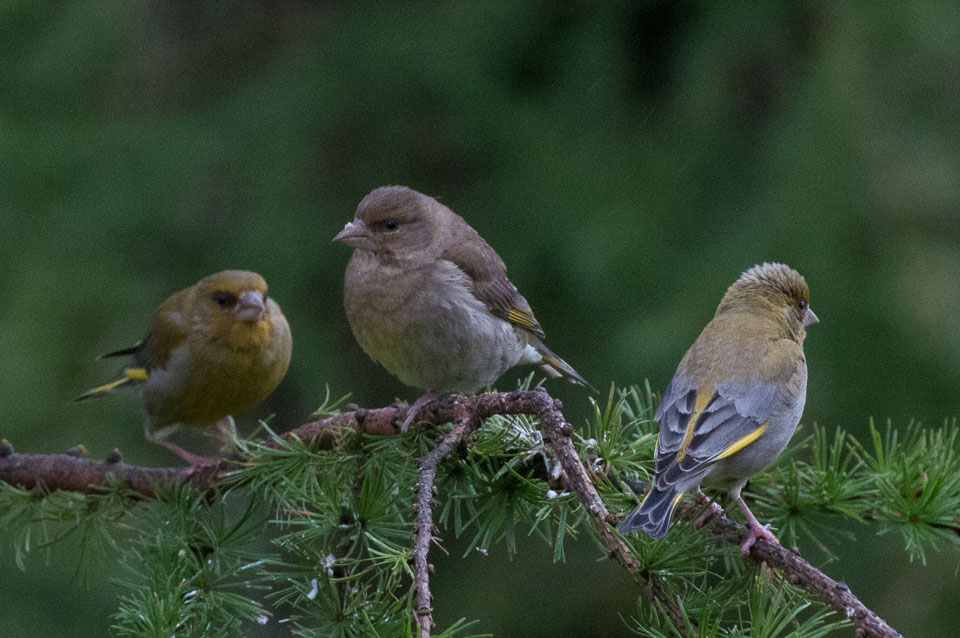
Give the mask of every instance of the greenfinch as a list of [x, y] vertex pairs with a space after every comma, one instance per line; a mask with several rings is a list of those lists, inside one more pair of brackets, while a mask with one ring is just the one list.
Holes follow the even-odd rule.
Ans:
[[684, 492], [706, 487], [725, 487], [746, 518], [750, 534], [740, 548], [746, 555], [758, 537], [777, 542], [767, 526], [761, 526], [742, 499], [741, 491], [748, 478], [775, 460], [786, 447], [800, 419], [806, 398], [807, 368], [803, 347], [807, 327], [819, 321], [810, 306], [808, 285], [800, 274], [782, 263], [763, 263], [744, 272], [725, 294], [715, 314], [682, 359], [654, 416], [660, 425], [652, 487], [640, 506], [619, 523], [619, 532], [626, 533], [641, 529], [656, 538], [666, 535], [674, 511]]
[[400, 429], [405, 432], [421, 407], [442, 394], [457, 392], [471, 394], [496, 381], [507, 369], [519, 364], [539, 364], [550, 377], [563, 377], [575, 384], [590, 387], [585, 378], [543, 344], [544, 333], [527, 302], [507, 276], [504, 261], [464, 219], [433, 198], [403, 186], [384, 186], [371, 191], [359, 204], [354, 219], [333, 239], [355, 248], [344, 275], [344, 309], [353, 333], [364, 351], [405, 384], [427, 391], [412, 405]]
[[92, 389], [76, 398], [80, 401], [124, 386], [134, 386], [142, 390], [145, 434], [150, 441], [163, 445], [194, 466], [208, 461], [165, 439], [181, 424], [200, 426], [230, 422], [231, 415], [247, 411], [263, 401], [275, 388], [286, 373], [292, 353], [292, 338], [288, 323], [277, 303], [267, 295], [267, 284], [259, 274], [250, 271], [228, 270], [211, 275], [167, 298], [156, 310], [146, 336], [134, 346], [102, 355], [106, 357], [130, 355], [133, 359], [118, 379]]

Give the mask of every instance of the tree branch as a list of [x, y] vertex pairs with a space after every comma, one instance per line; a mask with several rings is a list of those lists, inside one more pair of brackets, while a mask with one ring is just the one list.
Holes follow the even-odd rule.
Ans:
[[[772, 568], [781, 570], [791, 583], [800, 587], [839, 611], [854, 624], [858, 637], [893, 638], [903, 638], [900, 634], [860, 601], [845, 583], [834, 580], [802, 558], [797, 548], [788, 548], [759, 538], [752, 547], [749, 557], [759, 563], [765, 563]], [[704, 527], [709, 534], [718, 537], [739, 547], [749, 534], [747, 527], [724, 516], [710, 517]], [[709, 504], [710, 500], [701, 494], [701, 498], [684, 500], [677, 506], [677, 514], [690, 521], [697, 521]], [[619, 477], [640, 498], [650, 487], [645, 482]]]
[[451, 454], [482, 422], [475, 413], [462, 415], [453, 428], [432, 451], [420, 459], [417, 511], [416, 536], [413, 553], [417, 607], [416, 611], [421, 638], [429, 638], [432, 625], [432, 596], [429, 589], [429, 575], [431, 566], [427, 560], [434, 527], [432, 514], [435, 476], [439, 463]]
[[37, 489], [47, 493], [59, 490], [89, 494], [99, 492], [114, 481], [120, 481], [129, 489], [146, 497], [153, 497], [157, 486], [167, 484], [189, 484], [201, 491], [206, 491], [219, 479], [227, 461], [200, 467], [155, 468], [134, 466], [124, 463], [118, 450], [114, 450], [105, 460], [87, 459], [76, 453], [52, 454], [17, 454], [5, 439], [0, 447], [0, 481], [27, 489]]
[[[845, 583], [835, 581], [801, 557], [799, 551], [759, 538], [751, 549], [749, 558], [782, 571], [791, 583], [800, 587], [838, 610], [854, 624], [858, 637], [893, 638], [904, 638], [859, 600]], [[747, 537], [749, 532], [745, 526], [737, 523], [724, 516], [716, 516], [706, 526], [711, 534], [740, 545]], [[682, 516], [694, 520], [703, 507], [691, 501], [682, 504]]]
[[[241, 457], [233, 456], [203, 466], [171, 467], [144, 467], [126, 464], [117, 448], [104, 461], [84, 458], [76, 447], [73, 452], [57, 454], [16, 454], [11, 443], [4, 439], [0, 443], [0, 481], [28, 489], [37, 489], [47, 492], [59, 490], [89, 494], [99, 492], [115, 480], [120, 480], [129, 490], [149, 498], [154, 498], [156, 487], [188, 484], [202, 492], [211, 489], [222, 477], [225, 472], [235, 468]], [[310, 441], [317, 449], [328, 450], [332, 448], [339, 432], [344, 429], [352, 429], [376, 435], [393, 435], [399, 433], [399, 427], [392, 422], [405, 413], [406, 407], [369, 409], [359, 408], [306, 423], [280, 436], [285, 441], [302, 440]], [[268, 440], [267, 445], [277, 447], [277, 442]]]
[[[506, 415], [529, 414], [539, 418], [546, 442], [553, 448], [562, 467], [565, 486], [577, 494], [607, 552], [639, 583], [644, 598], [661, 607], [676, 627], [684, 631], [683, 617], [677, 601], [671, 599], [658, 582], [645, 575], [614, 528], [616, 521], [599, 496], [571, 440], [573, 429], [565, 420], [560, 402], [540, 390], [529, 392], [492, 392], [470, 397], [454, 396], [425, 405], [418, 414], [419, 420], [437, 425], [450, 422], [455, 426], [430, 453], [420, 460], [416, 538], [413, 554], [416, 579], [417, 614], [422, 636], [429, 636], [432, 618], [427, 552], [433, 537], [432, 500], [436, 467], [487, 418], [497, 414]], [[201, 491], [209, 490], [240, 459], [231, 458], [200, 467], [150, 468], [125, 464], [116, 450], [106, 461], [91, 460], [72, 454], [16, 454], [6, 440], [0, 446], [0, 481], [30, 489], [96, 493], [116, 479], [134, 492], [151, 498], [158, 484], [189, 484]], [[801, 558], [797, 552], [761, 539], [751, 548], [751, 558], [783, 571], [789, 580], [840, 611], [855, 624], [858, 637], [903, 638], [851, 593], [846, 585], [833, 580]], [[397, 435], [408, 407], [365, 409], [352, 407], [345, 412], [306, 423], [280, 436], [285, 441], [303, 440], [320, 449], [332, 449], [343, 429], [384, 436]], [[709, 533], [739, 545], [748, 533], [745, 527], [725, 517], [716, 517], [707, 525]], [[678, 510], [689, 519], [696, 518], [702, 508], [693, 500], [682, 502]], [[279, 445], [271, 440], [267, 445]]]
[[573, 427], [567, 423], [561, 411], [561, 403], [557, 400], [552, 400], [554, 405], [538, 414], [545, 437], [556, 452], [567, 479], [568, 487], [577, 494], [583, 506], [588, 513], [596, 531], [608, 554], [622, 566], [640, 586], [646, 599], [658, 605], [665, 612], [676, 629], [682, 632], [685, 626], [682, 612], [677, 602], [667, 595], [659, 583], [643, 574], [620, 535], [615, 532], [616, 519], [607, 509], [586, 472], [582, 461], [576, 451], [571, 438]]

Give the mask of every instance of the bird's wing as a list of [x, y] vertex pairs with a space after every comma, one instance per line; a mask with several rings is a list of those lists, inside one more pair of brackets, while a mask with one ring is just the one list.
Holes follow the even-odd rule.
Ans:
[[665, 392], [655, 417], [661, 423], [656, 453], [656, 485], [661, 488], [674, 484], [682, 478], [699, 472], [709, 465], [739, 451], [760, 437], [766, 429], [771, 415], [789, 406], [795, 398], [795, 390], [802, 381], [802, 369], [789, 357], [782, 357], [783, 351], [798, 348], [797, 344], [784, 340], [760, 363], [757, 376], [768, 381], [760, 382], [756, 378], [736, 379], [698, 386], [693, 379], [678, 371]]
[[441, 258], [454, 263], [469, 277], [472, 283], [474, 296], [486, 305], [491, 313], [517, 326], [524, 328], [543, 338], [544, 333], [528, 302], [518, 291], [515, 285], [507, 277], [505, 264], [493, 248], [471, 227], [459, 217], [452, 230], [451, 238], [441, 254]]
[[193, 302], [193, 287], [179, 291], [167, 299], [159, 306], [152, 320], [150, 328], [143, 340], [136, 345], [134, 351], [129, 353], [133, 355], [132, 367], [143, 369], [146, 375], [154, 368], [164, 368], [173, 350], [185, 342], [189, 331], [190, 312]]
[[104, 354], [100, 358], [108, 358], [127, 355], [132, 357], [131, 363], [124, 368], [120, 378], [88, 390], [73, 400], [80, 401], [109, 392], [120, 387], [139, 384], [147, 381], [152, 370], [165, 367], [172, 351], [187, 339], [187, 326], [183, 314], [187, 304], [192, 303], [192, 298], [187, 293], [192, 289], [186, 289], [175, 294], [169, 298], [159, 307], [154, 316], [149, 331], [143, 339], [132, 346]]

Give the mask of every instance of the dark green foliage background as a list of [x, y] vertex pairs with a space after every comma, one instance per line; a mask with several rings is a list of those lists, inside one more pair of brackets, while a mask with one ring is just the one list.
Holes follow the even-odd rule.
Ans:
[[[354, 343], [341, 309], [342, 272], [350, 251], [330, 242], [367, 190], [397, 182], [439, 197], [471, 222], [500, 253], [549, 335], [549, 343], [598, 387], [649, 381], [659, 391], [729, 285], [743, 269], [763, 260], [782, 260], [806, 275], [820, 319], [807, 341], [810, 381], [804, 422], [843, 426], [862, 437], [869, 416], [937, 425], [956, 415], [960, 372], [960, 16], [951, 2], [862, 7], [854, 3], [776, 2], [735, 7], [693, 2], [613, 2], [313, 3], [290, 1], [1, 2], [0, 9], [0, 433], [22, 451], [57, 452], [81, 442], [97, 457], [119, 446], [131, 463], [168, 464], [174, 459], [142, 439], [137, 403], [128, 397], [72, 406], [70, 398], [118, 370], [95, 355], [139, 340], [155, 305], [167, 295], [220, 268], [249, 268], [266, 276], [294, 331], [295, 355], [288, 377], [258, 413], [282, 430], [304, 421], [329, 388], [369, 407], [416, 396], [368, 360]], [[635, 593], [615, 567], [593, 562], [594, 548], [568, 549], [568, 566], [550, 566], [550, 549], [534, 542], [510, 563], [500, 554], [457, 558], [465, 550], [449, 537], [452, 559], [437, 558], [438, 621], [479, 617], [477, 630], [528, 636], [620, 629], [616, 613], [628, 614]], [[0, 626], [4, 635], [104, 635], [117, 602], [109, 562], [77, 569], [78, 556], [68, 543], [28, 557], [26, 574], [16, 570], [10, 545], [0, 546]], [[958, 557], [950, 551], [929, 553], [927, 567], [908, 562], [894, 534], [875, 540], [864, 526], [858, 542], [828, 541], [839, 560], [826, 567], [907, 636], [948, 635], [954, 628]], [[589, 408], [584, 392], [551, 382], [574, 424], [583, 424]], [[816, 563], [827, 559], [812, 543], [803, 551]], [[505, 375], [499, 386], [509, 388], [522, 373]]]

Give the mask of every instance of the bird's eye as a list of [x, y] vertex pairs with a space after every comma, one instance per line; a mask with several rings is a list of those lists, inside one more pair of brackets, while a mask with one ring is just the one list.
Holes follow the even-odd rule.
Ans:
[[399, 222], [395, 219], [389, 219], [383, 224], [387, 231], [392, 231], [396, 230], [399, 226]]
[[212, 299], [222, 308], [226, 308], [234, 305], [237, 301], [236, 295], [223, 291], [218, 291], [212, 294]]
[[807, 303], [804, 299], [800, 299], [798, 302], [798, 306], [801, 311], [806, 309], [807, 305]]

